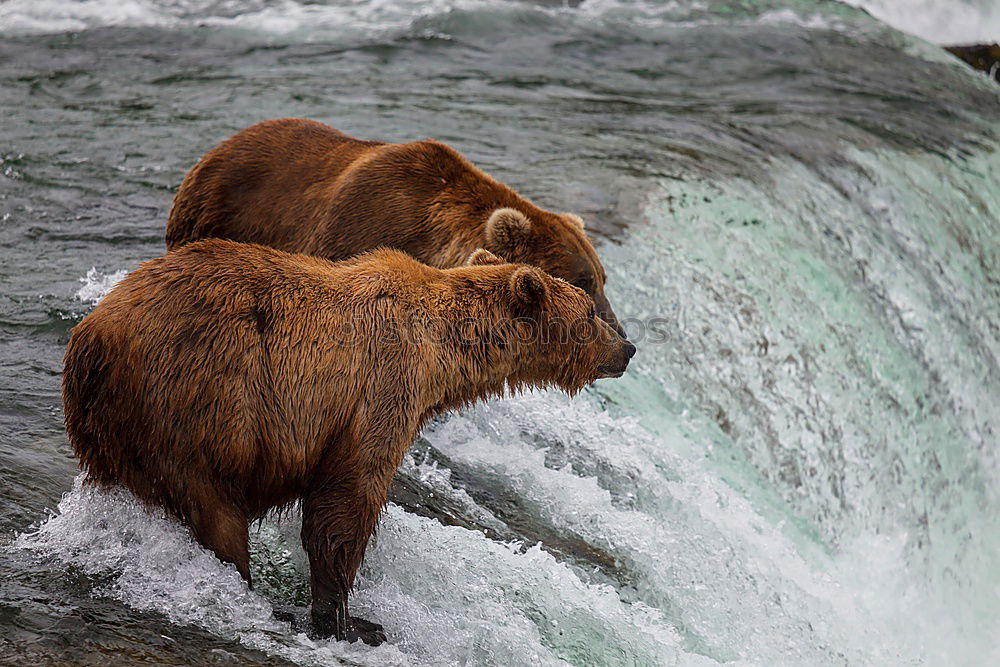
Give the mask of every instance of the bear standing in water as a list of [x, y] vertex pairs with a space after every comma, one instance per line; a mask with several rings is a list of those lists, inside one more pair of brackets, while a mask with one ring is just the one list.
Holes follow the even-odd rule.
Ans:
[[397, 144], [356, 139], [316, 121], [289, 118], [261, 122], [242, 131], [210, 150], [186, 176], [174, 200], [167, 225], [166, 242], [168, 250], [198, 239], [220, 238], [261, 244], [294, 253], [304, 253], [338, 261], [380, 247], [396, 248], [429, 265], [442, 268], [458, 267], [476, 248], [484, 248], [511, 262], [534, 265], [583, 289], [594, 301], [600, 317], [625, 336], [604, 293], [606, 273], [577, 215], [545, 211], [480, 170], [447, 144], [429, 140]]
[[381, 626], [348, 616], [347, 599], [395, 471], [420, 428], [432, 415], [510, 390], [554, 385], [572, 393], [599, 378], [622, 375], [636, 349], [596, 315], [593, 302], [583, 291], [534, 267], [508, 264], [482, 249], [472, 255], [466, 267], [443, 270], [429, 267], [396, 250], [379, 250], [342, 263], [223, 240], [195, 242], [144, 264], [118, 284], [72, 332], [65, 358], [63, 393], [67, 433], [91, 484], [127, 487], [142, 501], [165, 509], [190, 526], [197, 540], [249, 579], [248, 524], [274, 508], [302, 500], [302, 540], [310, 560], [314, 626], [317, 634], [375, 644], [385, 640]]

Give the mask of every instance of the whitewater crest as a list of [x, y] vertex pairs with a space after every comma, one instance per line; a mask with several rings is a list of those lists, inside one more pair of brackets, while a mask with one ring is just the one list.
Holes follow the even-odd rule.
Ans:
[[360, 32], [371, 35], [406, 29], [422, 17], [446, 13], [458, 6], [481, 7], [489, 4], [476, 0], [466, 0], [457, 4], [436, 0], [430, 2], [377, 0], [364, 2], [322, 4], [287, 0], [253, 0], [239, 3], [226, 0], [194, 0], [182, 2], [147, 0], [89, 0], [68, 3], [57, 0], [12, 0], [0, 6], [0, 23], [5, 33], [30, 34], [81, 31], [101, 27], [143, 27], [176, 28], [207, 26], [233, 28], [280, 35], [300, 33], [312, 35], [343, 36]]
[[[714, 664], [680, 650], [680, 639], [659, 612], [644, 605], [624, 603], [611, 586], [589, 584], [539, 547], [494, 542], [473, 531], [450, 527], [388, 507], [358, 583], [354, 608], [389, 628], [390, 643], [377, 648], [332, 641], [315, 641], [272, 617], [272, 601], [249, 589], [232, 566], [223, 564], [193, 541], [186, 528], [158, 512], [150, 511], [126, 491], [102, 491], [85, 486], [80, 475], [56, 512], [36, 530], [20, 535], [13, 545], [54, 563], [78, 569], [95, 580], [94, 594], [119, 600], [137, 610], [161, 612], [172, 623], [198, 626], [216, 635], [303, 664], [411, 665], [496, 664], [506, 655], [512, 664], [618, 664], [627, 655], [647, 664]], [[279, 522], [267, 521], [253, 535], [255, 553], [280, 554], [282, 558], [254, 558], [254, 576], [265, 584], [259, 587], [282, 602], [295, 598], [308, 576], [304, 556], [294, 541], [299, 522], [294, 514]]]
[[575, 6], [480, 0], [413, 0], [316, 3], [292, 0], [251, 0], [245, 3], [228, 0], [84, 0], [72, 3], [55, 0], [9, 0], [0, 6], [0, 32], [11, 34], [37, 34], [75, 32], [104, 27], [195, 28], [205, 26], [255, 32], [297, 40], [376, 38], [389, 38], [406, 34], [447, 34], [447, 29], [464, 23], [471, 26], [553, 21], [581, 25], [596, 21], [609, 26], [626, 25], [641, 29], [735, 23], [790, 24], [812, 29], [871, 28], [872, 20], [851, 8], [860, 7], [891, 26], [937, 43], [985, 41], [1000, 35], [1000, 8], [986, 0], [957, 4], [941, 0], [846, 0], [842, 3], [831, 0], [796, 3], [793, 9], [783, 2], [764, 0], [751, 4], [717, 0], [707, 1], [630, 2], [626, 0], [591, 0]]
[[937, 44], [954, 44], [987, 43], [1000, 40], [1000, 3], [989, 0], [842, 0], [847, 4], [864, 8], [873, 16], [898, 29]]

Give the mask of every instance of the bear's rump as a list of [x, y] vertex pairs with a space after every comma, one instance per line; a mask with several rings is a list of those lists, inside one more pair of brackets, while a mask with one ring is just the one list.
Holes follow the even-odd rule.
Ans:
[[[152, 309], [129, 313], [129, 335], [122, 335], [124, 323], [113, 313], [100, 321], [82, 323], [73, 338], [67, 360], [66, 402], [67, 426], [73, 445], [92, 479], [104, 485], [123, 484], [148, 502], [170, 506], [172, 497], [184, 495], [183, 487], [203, 483], [232, 487], [230, 496], [256, 497], [255, 504], [271, 505], [289, 501], [272, 495], [286, 495], [303, 482], [313, 447], [305, 446], [294, 426], [304, 420], [289, 420], [283, 402], [295, 397], [279, 397], [268, 349], [248, 308], [244, 318], [223, 317], [209, 329], [205, 321]], [[182, 299], [172, 302], [184, 313]]]

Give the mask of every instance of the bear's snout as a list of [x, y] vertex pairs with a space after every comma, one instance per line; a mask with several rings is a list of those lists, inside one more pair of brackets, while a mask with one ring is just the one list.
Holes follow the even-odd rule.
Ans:
[[614, 378], [622, 376], [627, 368], [630, 360], [636, 354], [636, 347], [630, 342], [623, 339], [611, 359], [599, 368], [600, 378]]

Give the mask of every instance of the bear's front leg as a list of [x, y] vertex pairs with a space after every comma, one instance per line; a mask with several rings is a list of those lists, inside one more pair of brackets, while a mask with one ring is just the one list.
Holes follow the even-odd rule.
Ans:
[[359, 639], [375, 647], [387, 640], [382, 625], [349, 616], [347, 599], [387, 495], [388, 486], [397, 465], [383, 452], [378, 457], [366, 456], [372, 451], [350, 451], [351, 447], [337, 446], [335, 452], [328, 453], [313, 481], [313, 486], [303, 499], [302, 542], [310, 560], [312, 596], [312, 616], [315, 633], [319, 636], [332, 636], [339, 640], [355, 641]]

